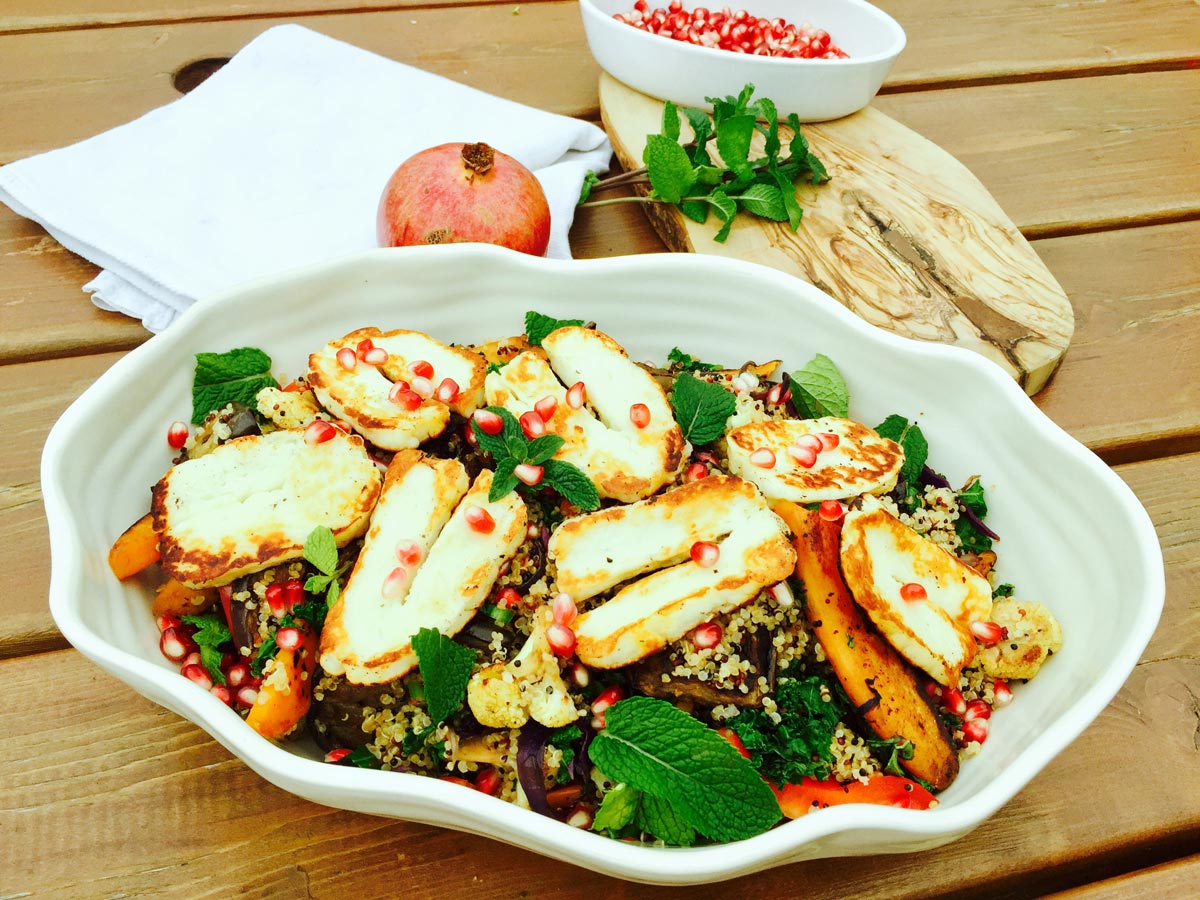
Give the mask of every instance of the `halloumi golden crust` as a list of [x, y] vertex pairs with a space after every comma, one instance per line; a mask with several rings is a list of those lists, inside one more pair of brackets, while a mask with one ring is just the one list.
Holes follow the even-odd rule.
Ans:
[[[969, 631], [970, 621], [987, 621], [992, 614], [991, 591], [988, 581], [932, 541], [916, 533], [878, 505], [848, 511], [841, 534], [841, 561], [843, 576], [855, 600], [894, 647], [911, 662], [943, 685], [956, 685], [962, 669], [973, 660], [978, 646]], [[900, 597], [901, 586], [912, 582], [926, 589], [927, 600], [910, 602]]]
[[169, 576], [193, 588], [227, 584], [241, 576], [302, 556], [306, 537], [319, 524], [331, 528], [338, 546], [343, 546], [364, 532], [381, 490], [381, 476], [367, 454], [361, 438], [338, 432], [329, 440], [311, 447], [305, 442], [303, 428], [235, 438], [201, 457], [181, 463], [168, 471], [152, 489], [152, 512], [162, 555], [162, 568]]
[[[377, 446], [387, 450], [411, 449], [445, 431], [451, 411], [467, 417], [482, 402], [487, 363], [481, 355], [470, 349], [449, 346], [421, 332], [398, 330], [384, 332], [376, 327], [358, 329], [330, 342], [309, 357], [307, 381], [321, 404]], [[435, 387], [448, 376], [459, 385], [459, 396], [448, 405], [434, 398], [425, 399], [416, 410], [407, 410], [388, 398], [394, 382], [400, 380], [412, 383], [411, 363], [424, 359], [435, 368], [431, 381]], [[344, 348], [354, 349], [366, 338], [389, 354], [388, 361], [377, 367], [360, 361], [348, 371], [338, 363], [337, 352]]]
[[[834, 417], [814, 419], [791, 419], [754, 422], [731, 429], [727, 434], [728, 463], [731, 472], [754, 483], [770, 499], [806, 503], [844, 499], [861, 495], [886, 493], [894, 487], [904, 461], [903, 451], [899, 444], [876, 433], [873, 429], [852, 420]], [[814, 465], [805, 468], [788, 450], [807, 435], [815, 436], [823, 433], [838, 435], [838, 446], [819, 451]], [[762, 448], [771, 450], [776, 458], [770, 469], [750, 463], [750, 455]]]

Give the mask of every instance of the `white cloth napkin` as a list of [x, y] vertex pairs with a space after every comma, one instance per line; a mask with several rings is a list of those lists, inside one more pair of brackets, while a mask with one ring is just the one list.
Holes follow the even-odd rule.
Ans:
[[569, 258], [568, 233], [585, 172], [606, 170], [612, 151], [604, 132], [589, 123], [522, 106], [384, 58], [293, 24], [267, 29], [193, 92], [132, 122], [66, 148], [0, 167], [0, 201], [39, 223], [63, 245], [105, 269], [84, 288], [98, 306], [140, 318], [151, 332], [163, 329], [191, 303], [243, 281], [375, 246], [375, 213], [382, 188], [398, 164], [420, 149], [451, 141], [484, 141], [518, 159], [539, 177], [553, 213], [549, 256]]

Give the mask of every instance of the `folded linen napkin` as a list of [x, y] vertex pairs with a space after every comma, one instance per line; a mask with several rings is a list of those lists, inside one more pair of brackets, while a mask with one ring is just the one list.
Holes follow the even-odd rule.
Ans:
[[375, 213], [381, 190], [397, 164], [421, 149], [450, 141], [484, 141], [516, 158], [538, 175], [553, 214], [548, 256], [570, 258], [567, 236], [585, 172], [606, 170], [612, 151], [604, 132], [589, 123], [526, 107], [384, 58], [293, 24], [267, 29], [193, 92], [132, 122], [79, 143], [0, 167], [0, 201], [39, 223], [62, 244], [105, 269], [84, 288], [98, 306], [140, 318], [150, 331], [160, 331], [191, 303], [243, 281], [375, 246]]

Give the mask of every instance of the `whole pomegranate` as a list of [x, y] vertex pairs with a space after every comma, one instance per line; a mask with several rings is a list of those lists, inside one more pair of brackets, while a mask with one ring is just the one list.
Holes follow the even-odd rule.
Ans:
[[400, 165], [390, 178], [381, 196], [377, 217], [377, 233], [380, 246], [396, 246], [464, 242], [487, 242], [538, 256], [545, 254], [550, 236], [550, 212], [544, 192], [534, 175], [516, 160], [484, 143], [447, 143], [418, 152]]

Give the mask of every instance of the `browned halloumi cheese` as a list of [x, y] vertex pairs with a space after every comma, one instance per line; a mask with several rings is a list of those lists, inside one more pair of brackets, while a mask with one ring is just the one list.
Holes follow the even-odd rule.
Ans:
[[[904, 461], [903, 450], [898, 444], [877, 434], [873, 429], [849, 419], [826, 417], [815, 419], [786, 419], [755, 422], [730, 429], [726, 436], [730, 472], [755, 483], [768, 499], [807, 503], [833, 499], [839, 500], [866, 494], [886, 493], [894, 487]], [[804, 467], [789, 449], [808, 436], [815, 436], [823, 433], [838, 435], [837, 447], [820, 450], [812, 467]], [[776, 460], [771, 468], [763, 468], [750, 461], [750, 456], [760, 449], [771, 450]]]
[[306, 538], [316, 526], [328, 526], [340, 547], [362, 534], [381, 491], [381, 476], [366, 452], [362, 439], [338, 431], [331, 439], [311, 447], [305, 442], [303, 428], [235, 438], [203, 456], [174, 466], [153, 488], [152, 510], [166, 574], [192, 587], [224, 585], [243, 575], [301, 556]]
[[[418, 663], [410, 642], [421, 628], [435, 628], [448, 637], [460, 632], [489, 595], [502, 565], [513, 556], [526, 537], [527, 511], [519, 495], [512, 491], [494, 503], [488, 500], [492, 472], [482, 471], [468, 490], [467, 472], [458, 461], [430, 457], [412, 449], [397, 454], [389, 468], [384, 490], [361, 553], [344, 591], [331, 609], [322, 632], [320, 664], [328, 674], [342, 675], [355, 684], [381, 684], [405, 675]], [[495, 527], [489, 535], [474, 531], [466, 521], [466, 511], [475, 505], [484, 509], [494, 518]], [[420, 548], [419, 561], [411, 565], [399, 559], [415, 545]]]
[[[472, 350], [448, 346], [421, 332], [398, 330], [383, 332], [374, 327], [359, 329], [332, 341], [310, 356], [307, 380], [322, 405], [378, 447], [388, 450], [412, 448], [444, 432], [452, 412], [468, 417], [482, 401], [487, 364], [483, 357]], [[420, 359], [428, 362], [435, 370], [430, 380], [434, 389], [446, 378], [451, 378], [459, 387], [458, 398], [448, 404], [433, 397], [424, 400], [416, 410], [407, 410], [388, 397], [396, 381], [412, 383], [415, 375], [409, 366]], [[352, 369], [342, 368], [337, 359], [338, 351], [344, 348], [355, 349], [366, 338], [389, 354], [387, 362], [377, 366], [358, 360]]]
[[[866, 499], [862, 509], [852, 509], [846, 514], [841, 535], [841, 561], [843, 575], [854, 599], [893, 646], [914, 665], [924, 670], [940, 684], [956, 686], [962, 669], [972, 661], [978, 647], [968, 628], [972, 621], [989, 621], [992, 613], [991, 587], [987, 580], [938, 545], [910, 529], [875, 502]], [[901, 586], [913, 582], [925, 588], [927, 599], [913, 602], [901, 598]]]

